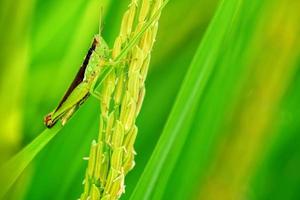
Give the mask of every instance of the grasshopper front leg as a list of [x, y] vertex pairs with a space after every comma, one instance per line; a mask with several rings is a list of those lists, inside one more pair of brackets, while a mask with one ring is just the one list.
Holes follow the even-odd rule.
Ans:
[[91, 91], [90, 89], [89, 93], [100, 101], [101, 101], [100, 91], [99, 93], [98, 91], [91, 88]]
[[90, 90], [89, 88], [89, 93], [100, 101], [101, 101], [101, 98], [100, 93], [97, 89], [99, 88], [102, 83], [101, 79], [100, 82], [96, 87], [96, 85], [98, 81], [99, 80], [94, 80], [91, 85]]
[[99, 90], [103, 83], [109, 75], [117, 65], [117, 63], [110, 60], [104, 64], [103, 70], [98, 78], [93, 81], [90, 88], [89, 93], [93, 96], [101, 101], [101, 96]]

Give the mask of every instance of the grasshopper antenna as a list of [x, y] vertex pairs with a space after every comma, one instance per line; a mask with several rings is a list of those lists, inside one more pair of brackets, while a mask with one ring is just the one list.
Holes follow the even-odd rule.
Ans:
[[98, 29], [99, 33], [100, 37], [103, 29], [103, 6], [100, 7], [99, 22], [99, 31]]

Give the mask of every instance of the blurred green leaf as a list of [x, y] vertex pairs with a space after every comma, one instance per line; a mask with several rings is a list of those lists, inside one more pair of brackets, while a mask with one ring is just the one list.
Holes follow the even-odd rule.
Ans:
[[[297, 171], [300, 165], [299, 158], [300, 152], [296, 149], [299, 145], [299, 57], [300, 53], [299, 30], [299, 2], [292, 0], [234, 0], [224, 1], [208, 30], [206, 29], [218, 1], [172, 0], [165, 9], [160, 20], [157, 42], [154, 47], [150, 69], [146, 85], [146, 96], [142, 111], [138, 119], [139, 134], [136, 143], [136, 166], [126, 177], [126, 192], [121, 199], [129, 199], [155, 147], [155, 152], [147, 168], [147, 176], [143, 175], [134, 194], [144, 199], [143, 191], [151, 191], [150, 197], [157, 199], [286, 199], [299, 200], [299, 177]], [[5, 158], [34, 139], [37, 133], [44, 128], [42, 122], [43, 116], [55, 106], [78, 69], [94, 35], [98, 30], [99, 9], [98, 2], [105, 5], [104, 35], [110, 45], [118, 32], [121, 17], [129, 1], [105, 0], [89, 0], [16, 1], [2, 0], [0, 4], [0, 64], [0, 111], [2, 117], [0, 133], [0, 157]], [[73, 118], [55, 138], [40, 152], [24, 173], [28, 180], [19, 180], [19, 187], [13, 186], [11, 192], [18, 195], [7, 196], [6, 200], [35, 199], [77, 199], [82, 190], [82, 183], [86, 163], [81, 158], [88, 155], [90, 143], [97, 133], [99, 106], [97, 101], [91, 98], [87, 101]], [[199, 66], [195, 67], [191, 79], [186, 78], [191, 75], [191, 67], [182, 86], [182, 81], [198, 45], [202, 41], [192, 65], [199, 59]], [[186, 108], [188, 113], [184, 119], [181, 113], [169, 114], [172, 109]], [[194, 84], [202, 75], [207, 75], [207, 81], [196, 88]], [[172, 132], [170, 128], [177, 125], [185, 131]], [[196, 93], [196, 98], [190, 100], [192, 93], [185, 93], [182, 99], [182, 90]], [[204, 73], [209, 65], [213, 71]], [[145, 180], [154, 181], [149, 186]], [[24, 197], [21, 190], [28, 191]], [[176, 94], [181, 87], [181, 95]], [[206, 30], [205, 39], [201, 37]]]
[[62, 126], [58, 124], [56, 125], [50, 129], [46, 129], [37, 137], [21, 151], [13, 157], [6, 163], [0, 168], [1, 175], [0, 190], [0, 198], [2, 198], [28, 165], [33, 159], [45, 146], [59, 131], [62, 127]]
[[215, 17], [212, 21], [202, 42], [196, 54], [183, 83], [174, 106], [160, 138], [154, 151], [136, 188], [131, 197], [131, 199], [152, 199], [150, 198], [160, 199], [166, 185], [166, 183], [180, 153], [191, 125], [199, 101], [214, 68], [218, 53], [223, 40], [224, 35], [226, 32], [226, 27], [229, 27], [233, 17], [231, 13], [234, 13], [234, 2], [222, 4], [217, 12]]
[[[273, 114], [277, 108], [281, 96], [289, 83], [289, 78], [297, 66], [293, 63], [299, 51], [297, 47], [298, 41], [295, 37], [299, 31], [296, 14], [290, 5], [281, 1], [244, 1], [224, 1], [211, 24], [206, 36], [200, 44], [205, 45], [206, 41], [209, 47], [203, 50], [200, 55], [204, 56], [203, 61], [198, 67], [205, 68], [209, 63], [215, 69], [207, 85], [202, 85], [205, 89], [205, 93], [195, 107], [188, 101], [183, 101], [193, 109], [185, 118], [184, 123], [189, 123], [190, 116], [192, 120], [191, 125], [185, 124], [190, 129], [183, 127], [176, 137], [175, 143], [173, 137], [176, 132], [174, 127], [181, 125], [180, 116], [176, 121], [172, 112], [160, 139], [131, 198], [136, 199], [221, 199], [237, 199], [248, 195], [248, 191], [243, 191], [247, 184], [247, 179], [259, 162], [259, 148], [263, 151], [265, 143], [268, 137], [268, 128], [271, 124]], [[280, 32], [278, 24], [285, 18], [282, 16], [289, 16], [287, 21]], [[200, 89], [197, 84], [191, 84], [185, 89], [191, 91], [194, 87]], [[279, 41], [273, 47], [272, 38], [286, 38]], [[200, 70], [193, 72], [200, 77], [204, 75]], [[215, 50], [214, 41], [221, 41]], [[268, 24], [269, 19], [273, 19], [275, 24]], [[271, 58], [276, 54], [277, 62]], [[285, 71], [283, 76], [284, 66], [288, 66]], [[179, 102], [172, 109], [176, 110]], [[281, 82], [279, 82], [279, 74], [281, 74]], [[178, 96], [177, 101], [184, 97]], [[214, 24], [217, 20], [220, 24]], [[174, 130], [169, 130], [170, 126]], [[207, 39], [209, 35], [213, 36]], [[253, 118], [255, 114], [259, 115]]]

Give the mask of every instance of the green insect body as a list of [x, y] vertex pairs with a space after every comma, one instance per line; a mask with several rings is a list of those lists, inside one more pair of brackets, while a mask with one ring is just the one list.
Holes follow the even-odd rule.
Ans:
[[98, 78], [105, 67], [110, 67], [106, 65], [109, 58], [109, 49], [104, 39], [100, 35], [96, 35], [93, 40], [92, 45], [89, 50], [82, 65], [68, 90], [58, 106], [54, 111], [50, 113], [44, 118], [44, 122], [47, 127], [51, 128], [60, 118], [62, 121], [63, 126], [67, 121], [82, 103], [87, 99], [90, 94], [94, 94], [94, 87], [98, 80]]
[[169, 0], [165, 0], [160, 7], [143, 26], [138, 33], [134, 35], [122, 49], [118, 56], [112, 61], [110, 60], [109, 49], [105, 41], [99, 34], [95, 36], [92, 45], [89, 50], [85, 58], [83, 63], [71, 85], [67, 91], [63, 98], [57, 107], [54, 111], [45, 116], [44, 121], [45, 125], [50, 129], [58, 120], [62, 119], [62, 124], [63, 126], [74, 113], [78, 108], [89, 96], [91, 94], [98, 98], [100, 98], [94, 90], [96, 85], [99, 86], [107, 76], [113, 69], [113, 68], [119, 64], [126, 55], [129, 50], [136, 44], [143, 34], [153, 23], [159, 15], [161, 11], [165, 6]]

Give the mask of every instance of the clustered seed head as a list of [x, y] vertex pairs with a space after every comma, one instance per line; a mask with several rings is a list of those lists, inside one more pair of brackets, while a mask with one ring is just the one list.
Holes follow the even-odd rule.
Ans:
[[[100, 91], [101, 97], [100, 110], [101, 108], [98, 142], [94, 141], [92, 143], [87, 170], [84, 182], [85, 187], [80, 199], [84, 200], [87, 199], [110, 199], [118, 199], [125, 190], [124, 180], [126, 175], [135, 165], [134, 158], [135, 154], [134, 145], [138, 130], [135, 121], [140, 111], [145, 94], [145, 82], [151, 57], [150, 54], [156, 37], [158, 26], [158, 20], [160, 15], [162, 0], [140, 0], [143, 2], [136, 0], [132, 0], [127, 10], [123, 16], [119, 35], [115, 40], [112, 52], [112, 60], [115, 60], [121, 53], [123, 49], [134, 36], [140, 33], [147, 21], [154, 17], [156, 18], [151, 25], [143, 33], [136, 43], [127, 52], [124, 59], [120, 60], [108, 76], [104, 81]], [[140, 3], [139, 16], [136, 15]], [[136, 26], [133, 25], [136, 19]]]

